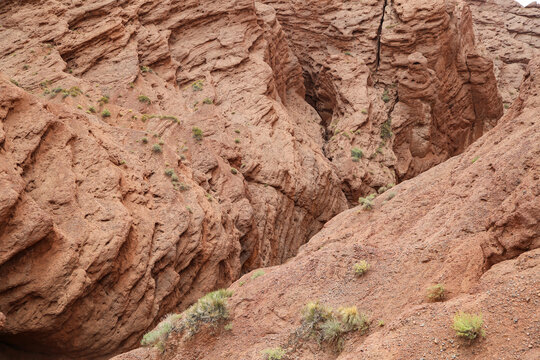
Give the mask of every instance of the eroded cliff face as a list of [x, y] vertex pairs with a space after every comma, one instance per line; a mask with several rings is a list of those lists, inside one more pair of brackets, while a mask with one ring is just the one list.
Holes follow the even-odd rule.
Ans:
[[300, 69], [285, 40], [271, 8], [248, 1], [222, 2], [103, 1], [71, 3], [52, 1], [2, 4], [1, 55], [7, 78], [2, 78], [0, 129], [2, 184], [0, 254], [0, 309], [8, 317], [0, 332], [2, 341], [25, 351], [82, 358], [95, 357], [137, 345], [141, 334], [157, 319], [170, 311], [181, 309], [214, 288], [225, 286], [249, 269], [280, 263], [289, 257], [330, 218], [348, 207], [336, 173], [322, 152], [322, 136], [315, 111], [305, 103]]
[[[269, 0], [264, 2], [275, 7], [279, 18], [304, 71], [308, 100], [319, 112], [327, 129], [328, 142], [325, 149], [327, 155], [337, 167], [345, 192], [353, 202], [360, 195], [394, 182], [412, 177], [458, 153], [494, 125], [502, 113], [502, 103], [497, 91], [491, 61], [480, 54], [476, 47], [469, 8], [463, 4], [441, 0], [433, 1], [305, 1]], [[359, 163], [352, 162], [349, 155], [352, 148], [361, 149], [365, 156]], [[417, 62], [418, 57], [426, 59]]]
[[[249, 270], [285, 262], [330, 219], [357, 202], [358, 197], [417, 174], [459, 152], [495, 124], [502, 111], [491, 62], [477, 52], [468, 6], [444, 1], [417, 2], [225, 1], [189, 1], [107, 0], [87, 2], [39, 1], [4, 1], [0, 6], [0, 169], [0, 278], [6, 279], [0, 283], [0, 342], [5, 344], [1, 351], [25, 351], [31, 357], [97, 358], [136, 346], [142, 334], [167, 313], [180, 311], [211, 289], [226, 286]], [[351, 158], [351, 150], [361, 150], [363, 154]]]
[[[282, 347], [290, 359], [452, 359], [536, 359], [538, 355], [539, 332], [540, 238], [540, 124], [538, 117], [540, 102], [540, 58], [532, 61], [517, 99], [498, 125], [474, 143], [463, 153], [378, 196], [369, 212], [355, 207], [335, 217], [305, 245], [296, 257], [284, 264], [266, 269], [264, 275], [257, 277], [247, 274], [229, 288], [234, 292], [229, 300], [230, 330], [208, 327], [190, 339], [180, 332], [171, 332], [163, 352], [148, 347], [118, 356], [114, 360], [157, 359], [260, 359], [262, 349]], [[303, 308], [308, 302], [316, 301], [336, 309], [353, 305], [368, 316], [370, 327], [365, 333], [354, 331], [343, 336], [343, 348], [341, 352], [328, 342], [317, 343], [316, 337], [298, 337]], [[458, 338], [452, 328], [452, 318], [459, 310], [483, 314], [486, 337], [472, 342]], [[446, 295], [442, 302], [430, 302], [426, 297], [426, 288], [437, 283], [444, 284]], [[364, 259], [371, 265], [362, 277], [355, 276], [353, 265]]]
[[526, 70], [526, 66], [531, 59], [540, 56], [540, 7], [537, 3], [533, 3], [526, 7], [523, 7], [513, 0], [467, 0], [472, 12], [475, 31], [478, 40], [487, 50], [488, 55], [493, 61], [499, 90], [507, 109], [518, 95], [520, 85]]

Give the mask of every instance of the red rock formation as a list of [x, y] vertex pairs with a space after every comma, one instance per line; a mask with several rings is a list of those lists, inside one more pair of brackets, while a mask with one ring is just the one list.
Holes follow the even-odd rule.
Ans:
[[[469, 8], [444, 1], [418, 2], [411, 1], [329, 2], [277, 0], [266, 0], [268, 4], [274, 6], [304, 70], [308, 99], [318, 111], [327, 127], [329, 141], [325, 152], [337, 167], [344, 191], [353, 204], [358, 196], [396, 181], [412, 177], [462, 151], [487, 129], [491, 128], [502, 114], [502, 103], [498, 95], [491, 62], [477, 53]], [[412, 80], [438, 84], [414, 105], [400, 102], [403, 95], [397, 87], [401, 72], [408, 69], [408, 56], [417, 52], [426, 58], [425, 68], [433, 72], [432, 78]], [[353, 148], [360, 148], [367, 157], [354, 164], [349, 155]]]
[[[307, 243], [296, 257], [285, 264], [265, 269], [264, 275], [253, 279], [248, 273], [230, 287], [235, 294], [229, 299], [231, 331], [207, 328], [193, 338], [183, 339], [181, 333], [171, 333], [163, 354], [148, 348], [114, 358], [120, 360], [131, 360], [143, 355], [150, 359], [259, 359], [262, 349], [281, 346], [287, 351], [288, 358], [311, 359], [397, 359], [442, 358], [483, 359], [508, 358], [533, 359], [537, 357], [540, 268], [540, 124], [537, 117], [540, 104], [540, 59], [532, 61], [518, 98], [497, 126], [474, 143], [463, 153], [378, 196], [371, 211], [353, 208], [335, 217]], [[316, 339], [300, 339], [294, 335], [301, 322], [301, 309], [306, 303], [317, 300], [334, 308], [355, 305], [372, 319], [370, 328], [364, 336], [360, 331], [346, 334], [342, 353], [327, 344], [318, 345]], [[474, 343], [458, 338], [452, 328], [452, 317], [459, 310], [483, 314], [487, 335]], [[443, 302], [429, 302], [425, 297], [426, 288], [435, 283], [444, 283], [447, 293]], [[367, 260], [371, 266], [364, 276], [356, 278], [352, 266], [361, 260]], [[421, 68], [423, 59], [416, 55], [411, 58]]]
[[[79, 358], [95, 357], [137, 345], [141, 334], [167, 312], [183, 309], [204, 293], [232, 282], [244, 271], [285, 261], [329, 219], [348, 206], [333, 167], [322, 154], [322, 136], [313, 111], [304, 101], [304, 90], [297, 61], [289, 50], [271, 7], [246, 1], [205, 4], [196, 1], [166, 2], [133, 1], [120, 4], [108, 1], [67, 5], [63, 2], [34, 3], [4, 2], [0, 6], [1, 57], [8, 78], [2, 78], [0, 97], [0, 167], [0, 278], [0, 309], [8, 318], [0, 333], [0, 340], [20, 350]], [[201, 128], [203, 139], [194, 139], [192, 127]], [[111, 116], [98, 116], [107, 109]]]
[[484, 53], [493, 61], [499, 89], [507, 109], [518, 95], [518, 91], [528, 63], [531, 59], [540, 56], [540, 7], [535, 2], [524, 8], [513, 0], [467, 0], [467, 3], [471, 6], [475, 30], [478, 40], [488, 50]]
[[[136, 346], [142, 334], [167, 313], [180, 311], [210, 289], [225, 286], [252, 269], [285, 262], [330, 219], [361, 196], [398, 180], [409, 178], [458, 153], [495, 123], [501, 109], [490, 62], [477, 53], [468, 7], [441, 0], [427, 3], [322, 1], [264, 1], [264, 5], [247, 0], [228, 2], [122, 0], [22, 2], [10, 0], [0, 3], [0, 80], [0, 279], [0, 311], [7, 316], [0, 333], [0, 342], [33, 358], [39, 355], [85, 359], [99, 357]], [[363, 150], [364, 157], [351, 158], [352, 149]]]

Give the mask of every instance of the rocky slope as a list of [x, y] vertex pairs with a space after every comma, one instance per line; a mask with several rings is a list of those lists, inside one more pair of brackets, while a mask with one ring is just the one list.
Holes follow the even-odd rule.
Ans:
[[[174, 330], [167, 340], [164, 352], [148, 348], [117, 356], [118, 360], [147, 359], [260, 359], [262, 349], [280, 346], [287, 350], [286, 359], [537, 359], [540, 354], [540, 318], [537, 310], [540, 305], [540, 159], [540, 122], [537, 115], [540, 102], [540, 58], [530, 64], [517, 99], [497, 126], [470, 146], [467, 151], [378, 196], [371, 211], [353, 208], [337, 216], [306, 244], [297, 256], [286, 264], [265, 269], [264, 275], [257, 277], [247, 274], [229, 288], [235, 292], [229, 301], [231, 330], [207, 328], [188, 340]], [[343, 352], [335, 352], [330, 345], [294, 336], [301, 323], [301, 308], [314, 299], [334, 308], [355, 305], [369, 316], [371, 326], [364, 335], [359, 331], [346, 334]], [[457, 338], [452, 328], [452, 316], [459, 310], [483, 314], [486, 336], [473, 342]], [[443, 302], [428, 302], [425, 297], [426, 288], [435, 283], [444, 284], [447, 294]], [[371, 266], [363, 277], [354, 277], [353, 264], [366, 259]]]
[[98, 358], [137, 346], [142, 334], [167, 313], [182, 310], [206, 292], [227, 285], [249, 270], [285, 262], [330, 219], [357, 202], [357, 198], [414, 176], [460, 152], [496, 123], [503, 110], [491, 61], [475, 41], [471, 12], [466, 4], [447, 1], [412, 2], [375, 0], [366, 2], [332, 1], [172, 1], [124, 0], [23, 2], [11, 0], [0, 3], [0, 259], [0, 335], [0, 354], [13, 358]]

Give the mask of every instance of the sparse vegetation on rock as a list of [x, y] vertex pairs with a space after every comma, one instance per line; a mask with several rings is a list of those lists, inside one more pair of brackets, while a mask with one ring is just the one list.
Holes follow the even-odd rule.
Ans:
[[485, 331], [483, 328], [483, 320], [482, 315], [467, 313], [460, 311], [454, 316], [453, 321], [453, 328], [455, 331], [457, 336], [467, 338], [465, 339], [473, 340], [479, 337], [485, 337]]
[[368, 271], [370, 267], [369, 263], [365, 260], [361, 260], [353, 265], [353, 269], [356, 276], [359, 277], [363, 275]]

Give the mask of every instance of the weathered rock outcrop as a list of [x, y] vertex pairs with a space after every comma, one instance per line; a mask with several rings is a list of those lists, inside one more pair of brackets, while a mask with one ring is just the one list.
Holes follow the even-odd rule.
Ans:
[[[225, 286], [252, 269], [285, 262], [329, 220], [363, 195], [399, 180], [409, 178], [458, 153], [495, 123], [502, 109], [490, 63], [475, 48], [470, 13], [466, 5], [439, 0], [430, 2], [266, 1], [126, 0], [72, 1], [48, 0], [43, 2], [7, 0], [0, 4], [0, 215], [0, 311], [6, 316], [0, 331], [0, 351], [25, 352], [29, 358], [97, 358], [137, 345], [142, 333], [168, 312], [180, 311], [210, 289]], [[351, 159], [352, 149], [364, 152]]]
[[323, 137], [314, 111], [305, 101], [300, 66], [290, 51], [271, 7], [247, 1], [202, 3], [198, 1], [155, 2], [135, 1], [76, 3], [3, 2], [0, 6], [0, 52], [6, 77], [2, 78], [0, 96], [0, 183], [0, 309], [8, 318], [0, 333], [0, 341], [19, 350], [78, 358], [97, 357], [136, 345], [142, 333], [167, 312], [182, 309], [209, 290], [227, 285], [247, 270], [285, 261], [330, 218], [348, 207], [337, 174], [322, 152]]
[[528, 63], [532, 59], [540, 56], [540, 7], [536, 2], [524, 8], [513, 0], [466, 0], [471, 7], [474, 26], [478, 41], [487, 49], [486, 55], [493, 60], [499, 89], [507, 109], [518, 95], [518, 91]]
[[[160, 359], [259, 359], [262, 349], [281, 346], [288, 351], [288, 358], [311, 359], [444, 359], [451, 358], [474, 359], [534, 359], [538, 357], [539, 330], [538, 315], [540, 274], [540, 122], [537, 117], [540, 104], [540, 58], [531, 63], [518, 98], [496, 127], [475, 142], [463, 153], [378, 196], [371, 211], [353, 208], [335, 217], [307, 243], [295, 258], [282, 265], [265, 269], [265, 275], [253, 279], [248, 273], [230, 287], [235, 293], [229, 301], [231, 331], [207, 329], [189, 340], [182, 339], [182, 334], [173, 332]], [[296, 338], [294, 334], [301, 322], [301, 310], [305, 303], [316, 300], [335, 308], [355, 305], [372, 319], [368, 333], [354, 332], [346, 335], [343, 351], [337, 354], [332, 346], [317, 344], [316, 340]], [[452, 316], [459, 310], [483, 314], [487, 335], [473, 344], [457, 338], [452, 328]], [[443, 302], [429, 302], [425, 297], [426, 288], [435, 283], [444, 284], [447, 294]], [[158, 351], [139, 349], [135, 352], [121, 355], [116, 359], [127, 360], [158, 357]], [[353, 264], [366, 259], [372, 267], [363, 277], [354, 277]], [[421, 63], [422, 59], [415, 56], [410, 59]]]
[[[349, 200], [353, 203], [358, 196], [400, 180], [410, 178], [462, 151], [485, 131], [493, 126], [502, 114], [502, 103], [498, 94], [491, 61], [480, 55], [476, 48], [469, 8], [463, 4], [441, 0], [425, 2], [376, 0], [365, 2], [334, 1], [330, 2], [309, 1], [267, 0], [263, 2], [274, 6], [304, 71], [308, 101], [319, 111], [327, 130], [326, 154], [336, 166]], [[409, 69], [408, 56], [417, 52], [425, 58], [424, 69], [433, 73], [430, 78], [409, 76], [409, 81], [427, 84], [430, 90], [419, 95], [418, 101], [403, 103], [401, 99], [407, 97], [406, 87], [398, 87], [401, 74]], [[354, 147], [362, 150], [365, 157], [355, 164], [349, 155]]]

